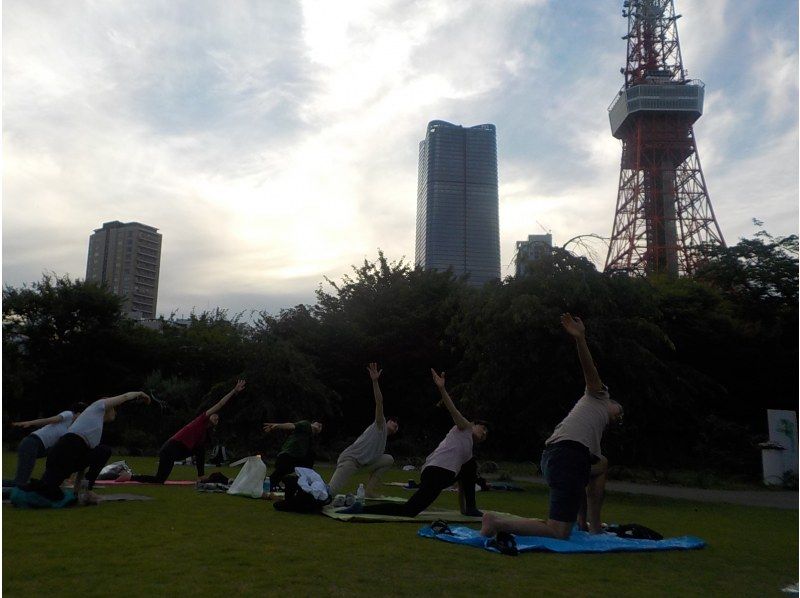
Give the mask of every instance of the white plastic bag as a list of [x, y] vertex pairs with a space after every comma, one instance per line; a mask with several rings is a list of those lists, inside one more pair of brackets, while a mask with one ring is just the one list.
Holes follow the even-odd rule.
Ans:
[[97, 479], [102, 480], [116, 480], [120, 475], [127, 474], [132, 474], [132, 470], [124, 460], [111, 463], [102, 468]]
[[234, 480], [227, 492], [229, 494], [241, 495], [259, 499], [263, 493], [263, 486], [267, 471], [266, 466], [259, 455], [255, 455], [242, 460], [245, 463], [239, 473]]

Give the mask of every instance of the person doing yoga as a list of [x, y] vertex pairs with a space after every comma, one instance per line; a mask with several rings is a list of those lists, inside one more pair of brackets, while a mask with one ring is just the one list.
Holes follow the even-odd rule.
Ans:
[[386, 447], [387, 437], [395, 434], [399, 428], [397, 420], [393, 418], [385, 419], [383, 405], [383, 398], [378, 381], [382, 372], [375, 363], [370, 363], [367, 369], [372, 383], [373, 392], [375, 403], [375, 416], [374, 420], [355, 441], [342, 452], [337, 461], [337, 465], [329, 484], [331, 494], [335, 495], [343, 489], [352, 475], [359, 469], [363, 469], [370, 474], [366, 487], [366, 496], [371, 497], [377, 495], [376, 488], [380, 481], [381, 475], [392, 466], [394, 460], [392, 456], [384, 453]]
[[[115, 420], [117, 408], [128, 401], [141, 400], [149, 405], [151, 399], [146, 393], [135, 391], [112, 397], [97, 400], [86, 408], [51, 449], [46, 461], [46, 468], [41, 480], [32, 480], [22, 489], [35, 492], [55, 503], [65, 498], [60, 486], [72, 473], [76, 473], [74, 488], [80, 502], [96, 502], [97, 497], [91, 493], [95, 480], [111, 454], [111, 448], [100, 444], [104, 424]], [[88, 468], [86, 475], [89, 493], [80, 493], [84, 472]]]
[[223, 397], [214, 405], [202, 413], [182, 428], [166, 441], [159, 451], [159, 461], [156, 475], [134, 475], [131, 479], [138, 482], [163, 484], [168, 478], [173, 468], [175, 461], [184, 459], [190, 456], [194, 456], [198, 479], [204, 475], [205, 459], [205, 448], [208, 438], [209, 430], [217, 425], [219, 421], [218, 413], [233, 396], [243, 391], [246, 384], [245, 380], [238, 380], [232, 390]]
[[37, 459], [47, 456], [49, 450], [67, 431], [69, 427], [86, 407], [85, 403], [80, 402], [74, 404], [70, 408], [52, 417], [11, 423], [14, 427], [25, 428], [39, 427], [23, 439], [18, 446], [17, 451], [18, 458], [16, 474], [13, 480], [3, 480], [3, 487], [18, 487], [26, 484], [29, 480]]
[[311, 422], [303, 420], [293, 423], [263, 423], [263, 432], [270, 433], [275, 430], [284, 430], [293, 432], [284, 443], [276, 458], [275, 467], [269, 477], [271, 491], [275, 490], [280, 482], [288, 475], [294, 472], [295, 467], [313, 468], [315, 457], [312, 445], [312, 437], [319, 434], [322, 430], [323, 424], [317, 421]]
[[586, 522], [581, 522], [593, 535], [601, 532], [601, 512], [608, 461], [601, 455], [601, 439], [607, 425], [613, 421], [621, 421], [623, 411], [621, 405], [610, 398], [607, 387], [603, 385], [590, 353], [585, 336], [585, 327], [581, 319], [566, 313], [561, 316], [561, 323], [567, 334], [574, 338], [586, 385], [584, 394], [547, 440], [541, 460], [541, 469], [550, 489], [549, 517], [546, 521], [537, 519], [505, 519], [490, 513], [483, 515], [481, 535], [493, 536], [499, 532], [564, 539], [569, 537], [584, 502], [586, 506]]
[[337, 511], [341, 513], [360, 513], [410, 517], [414, 517], [431, 505], [442, 491], [458, 481], [459, 485], [459, 505], [462, 514], [479, 517], [483, 514], [476, 508], [475, 485], [477, 474], [477, 466], [473, 453], [473, 444], [484, 442], [489, 432], [486, 423], [481, 421], [472, 422], [466, 419], [455, 406], [445, 387], [445, 373], [437, 374], [436, 370], [431, 369], [433, 380], [441, 396], [441, 403], [447, 408], [455, 424], [437, 447], [427, 458], [422, 468], [419, 487], [406, 503], [381, 503], [365, 506], [357, 503], [350, 507]]

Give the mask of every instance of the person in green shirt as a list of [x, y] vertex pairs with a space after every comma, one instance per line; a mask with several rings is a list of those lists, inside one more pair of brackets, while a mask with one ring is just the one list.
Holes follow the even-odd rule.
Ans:
[[270, 486], [274, 490], [284, 477], [294, 472], [295, 467], [302, 467], [313, 468], [314, 460], [314, 454], [312, 448], [312, 437], [319, 434], [322, 430], [322, 423], [317, 421], [312, 422], [303, 420], [293, 423], [264, 423], [263, 428], [264, 432], [269, 433], [275, 430], [284, 430], [292, 432], [282, 446], [277, 456], [274, 470], [270, 476]]

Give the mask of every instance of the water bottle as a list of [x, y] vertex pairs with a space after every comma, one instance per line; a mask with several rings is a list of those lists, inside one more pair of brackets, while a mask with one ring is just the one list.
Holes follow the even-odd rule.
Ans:
[[356, 495], [356, 502], [361, 505], [363, 506], [365, 502], [365, 488], [363, 483], [361, 483], [358, 487]]

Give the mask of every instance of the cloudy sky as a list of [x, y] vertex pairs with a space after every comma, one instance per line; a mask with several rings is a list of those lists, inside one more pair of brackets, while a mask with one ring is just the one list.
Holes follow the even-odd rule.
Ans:
[[[184, 313], [220, 306], [231, 310], [278, 309], [309, 301], [325, 275], [336, 279], [381, 248], [392, 259], [413, 260], [418, 146], [429, 120], [440, 119], [467, 126], [488, 122], [497, 125], [500, 187], [501, 256], [504, 274], [510, 274], [515, 242], [548, 227], [559, 244], [580, 233], [610, 234], [619, 172], [620, 142], [611, 137], [606, 110], [622, 83], [626, 26], [617, 0], [427, 0], [83, 1], [5, 0], [2, 5], [3, 160], [2, 237], [3, 284], [17, 285], [39, 279], [44, 270], [84, 277], [89, 234], [107, 220], [138, 221], [157, 227], [164, 236], [158, 311]], [[680, 41], [689, 76], [706, 82], [705, 114], [695, 126], [700, 158], [718, 220], [729, 244], [754, 231], [750, 219], [757, 216], [774, 235], [798, 232], [798, 3], [794, 0], [676, 0]]]

